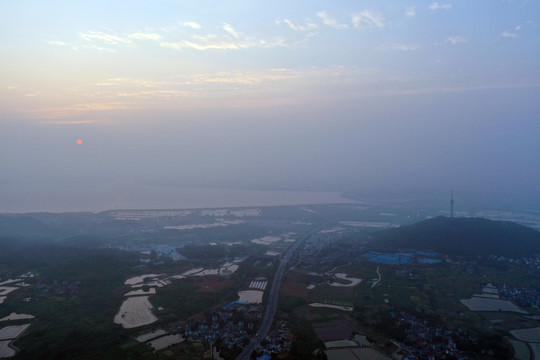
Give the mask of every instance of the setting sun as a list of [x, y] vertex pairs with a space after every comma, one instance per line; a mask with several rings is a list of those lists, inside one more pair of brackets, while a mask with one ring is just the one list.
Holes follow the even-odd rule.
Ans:
[[81, 144], [84, 142], [80, 139], [79, 138], [76, 142], [78, 143], [76, 144]]

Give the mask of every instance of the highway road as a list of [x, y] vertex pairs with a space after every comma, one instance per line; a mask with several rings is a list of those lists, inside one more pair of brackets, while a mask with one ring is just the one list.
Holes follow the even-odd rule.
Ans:
[[306, 234], [295, 242], [291, 246], [284, 255], [274, 276], [271, 289], [268, 298], [265, 313], [260, 327], [256, 335], [237, 358], [237, 360], [245, 360], [250, 359], [251, 355], [268, 333], [271, 327], [277, 308], [277, 303], [283, 274], [292, 255], [306, 239], [313, 235], [320, 228], [317, 228]]

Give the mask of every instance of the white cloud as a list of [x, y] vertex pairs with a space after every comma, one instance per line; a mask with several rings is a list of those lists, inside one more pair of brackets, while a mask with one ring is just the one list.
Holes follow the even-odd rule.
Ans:
[[329, 16], [326, 12], [322, 11], [321, 11], [317, 13], [318, 17], [323, 21], [323, 24], [337, 29], [341, 29], [348, 28], [348, 24], [342, 24], [333, 18], [329, 17]]
[[120, 44], [128, 44], [132, 42], [129, 40], [113, 34], [109, 34], [102, 32], [98, 32], [90, 31], [88, 32], [79, 34], [81, 38], [87, 41], [91, 42], [95, 40], [101, 41], [105, 43], [111, 45]]
[[195, 84], [208, 83], [238, 84], [247, 85], [259, 84], [264, 82], [293, 80], [301, 77], [301, 73], [288, 69], [283, 69], [272, 69], [262, 72], [222, 72], [215, 74], [203, 74], [195, 75], [190, 82]]
[[421, 47], [417, 44], [397, 43], [387, 42], [389, 43], [385, 43], [377, 49], [382, 50], [392, 50], [409, 51], [413, 51], [418, 49]]
[[295, 24], [291, 21], [287, 19], [282, 20], [293, 30], [299, 32], [303, 32], [317, 29], [318, 27], [316, 24], [312, 23], [308, 23], [304, 25]]
[[162, 38], [162, 36], [158, 34], [152, 33], [143, 33], [137, 32], [127, 36], [130, 38], [138, 40], [149, 40], [160, 41]]
[[429, 9], [433, 11], [444, 10], [449, 10], [452, 8], [452, 4], [446, 3], [448, 4], [440, 4], [436, 2], [433, 2], [429, 7]]
[[[514, 32], [506, 31], [504, 31], [501, 35], [501, 37], [513, 38], [517, 38], [518, 36], [517, 32], [521, 31], [523, 28], [523, 26], [522, 25], [518, 25], [514, 27]], [[526, 25], [532, 24], [531, 22], [527, 22]]]
[[416, 14], [416, 7], [412, 6], [407, 8], [406, 8], [405, 12], [405, 16], [410, 17], [414, 17]]
[[461, 36], [451, 36], [444, 40], [445, 43], [449, 43], [453, 45], [460, 43], [464, 43], [468, 42], [468, 38]]
[[117, 52], [116, 51], [112, 49], [108, 48], [101, 47], [96, 45], [92, 45], [86, 48], [92, 48], [97, 50], [102, 51], [113, 53]]
[[462, 43], [466, 43], [468, 42], [468, 38], [467, 37], [459, 36], [451, 36], [447, 38], [444, 41], [436, 43], [433, 45], [440, 46], [444, 44], [449, 44], [454, 45]]
[[178, 50], [188, 49], [205, 50], [213, 49], [224, 50], [236, 50], [257, 47], [267, 47], [285, 46], [285, 40], [281, 38], [275, 38], [265, 39], [246, 36], [245, 34], [236, 32], [230, 25], [226, 24], [223, 27], [227, 34], [219, 36], [216, 34], [209, 34], [202, 36], [196, 35], [192, 36], [190, 40], [186, 40], [175, 42], [161, 42], [160, 46], [167, 48]]
[[186, 22], [181, 24], [183, 25], [181, 26], [189, 27], [193, 29], [201, 29], [202, 27], [201, 25], [195, 22]]
[[162, 85], [163, 83], [152, 81], [142, 79], [122, 78], [110, 78], [95, 84], [97, 86], [103, 87], [107, 87], [111, 86], [114, 87], [127, 86], [125, 85], [143, 87], [147, 88], [149, 87], [153, 88]]
[[67, 43], [60, 41], [48, 41], [47, 43], [51, 45], [66, 46], [67, 46]]
[[512, 38], [516, 38], [517, 36], [517, 34], [516, 33], [512, 33], [508, 31], [504, 31], [501, 35], [501, 37]]
[[224, 30], [235, 38], [240, 38], [241, 35], [237, 32], [234, 30], [232, 26], [224, 22], [223, 27]]
[[240, 48], [239, 46], [234, 43], [222, 41], [213, 41], [209, 40], [207, 41], [201, 41], [197, 42], [191, 41], [184, 41], [172, 43], [173, 42], [164, 42], [160, 43], [160, 46], [171, 49], [180, 50], [190, 48], [197, 50], [207, 50], [211, 49], [228, 50], [236, 50]]
[[352, 20], [354, 27], [358, 29], [365, 28], [375, 28], [373, 27], [382, 28], [385, 26], [384, 21], [385, 20], [383, 16], [378, 14], [373, 14], [366, 10], [365, 10], [357, 14], [352, 14]]

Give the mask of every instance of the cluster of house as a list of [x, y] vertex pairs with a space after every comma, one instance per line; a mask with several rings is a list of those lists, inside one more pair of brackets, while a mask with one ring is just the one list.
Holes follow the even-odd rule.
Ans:
[[[262, 317], [262, 313], [248, 307], [245, 312], [240, 313], [234, 309], [230, 311], [224, 310], [215, 312], [203, 323], [198, 324], [191, 322], [186, 323], [183, 330], [183, 336], [187, 342], [194, 344], [198, 343], [219, 345], [220, 348], [232, 349], [236, 347], [245, 347], [254, 335], [257, 329], [257, 324]], [[283, 328], [273, 332], [266, 337], [257, 350], [259, 358], [268, 359], [277, 354], [290, 351], [294, 337], [288, 329]]]
[[535, 307], [537, 308], [540, 304], [540, 292], [538, 289], [519, 287], [512, 285], [504, 283], [505, 284], [495, 284], [498, 291], [500, 295], [522, 307]]
[[237, 347], [244, 347], [250, 340], [256, 330], [255, 324], [259, 321], [262, 316], [261, 312], [256, 310], [243, 313], [241, 317], [235, 316], [236, 313], [234, 309], [230, 311], [218, 311], [212, 314], [210, 319], [198, 325], [189, 322], [185, 324], [184, 337], [188, 342], [195, 343], [199, 342], [212, 344], [217, 343], [222, 347], [230, 349]]
[[531, 257], [526, 258], [526, 257], [518, 259], [510, 258], [502, 256], [491, 255], [490, 254], [489, 259], [497, 261], [504, 262], [512, 263], [520, 265], [524, 265], [534, 270], [540, 270], [540, 255], [536, 254]]
[[275, 355], [289, 352], [291, 348], [294, 338], [293, 334], [287, 329], [280, 329], [275, 331], [268, 335], [257, 350], [257, 353], [262, 354], [257, 358], [263, 360], [271, 359]]
[[[343, 263], [352, 259], [352, 252], [350, 248], [347, 249], [339, 247], [335, 244], [335, 234], [324, 234], [318, 233], [308, 238], [298, 260], [301, 267], [309, 271], [323, 273], [335, 267], [336, 263]], [[327, 250], [332, 246], [332, 251]]]
[[163, 258], [174, 260], [174, 261], [185, 260], [185, 257], [178, 253], [177, 249], [182, 247], [182, 244], [175, 244], [171, 245], [163, 244], [132, 244], [128, 245], [113, 245], [109, 248], [121, 249], [120, 250], [139, 253], [144, 256], [139, 260], [143, 263], [149, 263], [154, 258]]
[[450, 264], [453, 271], [465, 273], [473, 275], [478, 274], [478, 261], [470, 261], [466, 260], [462, 257], [459, 256], [455, 257], [446, 256], [446, 262]]
[[65, 281], [53, 280], [52, 283], [47, 283], [39, 281], [36, 281], [35, 285], [35, 289], [43, 293], [53, 294], [60, 295], [68, 295], [77, 294], [79, 290], [80, 281], [71, 282]]
[[442, 359], [448, 357], [460, 360], [465, 360], [469, 358], [464, 352], [457, 349], [456, 344], [456, 339], [462, 337], [469, 337], [464, 330], [452, 331], [439, 326], [435, 326], [430, 324], [426, 321], [421, 320], [414, 316], [403, 311], [399, 313], [390, 313], [400, 323], [410, 325], [406, 332], [406, 336], [402, 343], [396, 343], [404, 350], [408, 353], [407, 359], [425, 359], [429, 360]]

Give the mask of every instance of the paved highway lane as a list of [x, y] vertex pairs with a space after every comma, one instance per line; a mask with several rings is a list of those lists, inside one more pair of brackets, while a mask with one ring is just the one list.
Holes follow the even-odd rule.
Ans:
[[307, 239], [320, 229], [319, 227], [309, 232], [292, 244], [284, 255], [276, 272], [273, 279], [271, 289], [268, 297], [265, 314], [260, 327], [256, 335], [237, 358], [237, 360], [245, 360], [250, 359], [251, 355], [268, 333], [272, 325], [277, 308], [277, 303], [283, 274], [292, 255], [300, 246]]

